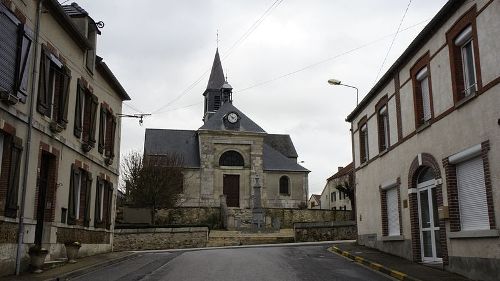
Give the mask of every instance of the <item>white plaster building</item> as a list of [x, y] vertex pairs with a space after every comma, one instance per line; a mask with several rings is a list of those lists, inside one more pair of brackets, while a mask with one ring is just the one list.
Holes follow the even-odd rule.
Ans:
[[356, 187], [358, 237], [359, 243], [419, 262], [442, 264], [447, 269], [475, 279], [496, 280], [500, 274], [499, 237], [500, 213], [500, 52], [500, 1], [449, 1], [445, 5], [369, 92], [347, 119], [351, 123]]
[[346, 193], [337, 189], [337, 185], [344, 185], [353, 186], [353, 164], [351, 163], [345, 167], [339, 167], [337, 173], [336, 173], [327, 179], [327, 182], [321, 194], [321, 209], [334, 210], [352, 210], [351, 201]]

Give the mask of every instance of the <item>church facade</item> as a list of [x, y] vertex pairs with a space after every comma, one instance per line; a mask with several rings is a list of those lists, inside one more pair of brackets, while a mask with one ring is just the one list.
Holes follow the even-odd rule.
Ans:
[[262, 208], [297, 208], [307, 202], [308, 188], [308, 170], [297, 163], [297, 153], [289, 135], [277, 134], [269, 134], [232, 104], [232, 88], [225, 79], [218, 51], [217, 50], [214, 60], [207, 88], [204, 93], [204, 124], [197, 130], [146, 129], [145, 137], [144, 156], [162, 157], [174, 153], [182, 156], [184, 164], [183, 190], [180, 202], [180, 207], [219, 207], [224, 197], [228, 208], [252, 208], [255, 184], [260, 185]]

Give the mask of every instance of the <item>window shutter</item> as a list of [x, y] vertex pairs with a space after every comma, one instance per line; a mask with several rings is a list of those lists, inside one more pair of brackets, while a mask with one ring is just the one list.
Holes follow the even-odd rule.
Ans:
[[96, 190], [94, 216], [94, 227], [98, 227], [99, 222], [100, 224], [101, 211], [100, 207], [102, 199], [101, 196], [101, 180], [100, 176], [97, 176], [96, 179]]
[[65, 66], [64, 65], [62, 72], [62, 85], [60, 95], [60, 99], [59, 104], [60, 108], [58, 111], [58, 123], [63, 124], [64, 127], [68, 122], [67, 116], [68, 114], [68, 110], [69, 90], [69, 86], [71, 78], [71, 72], [69, 68]]
[[50, 58], [44, 49], [42, 47], [42, 52], [40, 68], [39, 84], [37, 104], [37, 109], [41, 114], [45, 115], [50, 116], [49, 110], [50, 110], [49, 92], [50, 68], [51, 61]]
[[98, 102], [98, 98], [94, 95], [92, 95], [90, 101], [90, 118], [89, 137], [89, 142], [90, 142], [92, 146], [94, 146], [96, 141], [95, 139], [96, 125], [96, 119]]
[[471, 230], [490, 229], [488, 209], [486, 196], [485, 181], [483, 165], [483, 161], [481, 157], [478, 157], [456, 164], [457, 183], [460, 215], [461, 226], [461, 230]]
[[92, 174], [88, 172], [86, 174], [86, 186], [85, 197], [85, 201], [84, 222], [84, 226], [87, 226], [87, 228], [90, 224], [90, 205], [91, 199], [92, 179]]
[[78, 182], [80, 172], [78, 168], [73, 164], [71, 166], [70, 187], [69, 193], [68, 214], [68, 224], [75, 224], [76, 221], [75, 204], [76, 197], [75, 190], [77, 190]]
[[78, 210], [79, 216], [78, 216], [80, 223], [84, 220], [85, 216], [85, 212], [87, 188], [87, 180], [86, 171], [80, 170], [80, 177], [81, 183], [80, 187], [79, 206]]
[[75, 114], [74, 131], [74, 135], [78, 138], [80, 138], [82, 133], [82, 114], [84, 99], [84, 95], [82, 86], [78, 80], [76, 97], [75, 110]]
[[15, 86], [15, 77], [18, 40], [18, 22], [0, 3], [0, 26], [1, 30], [0, 35], [0, 84], [0, 92], [3, 91], [9, 94], [12, 94]]
[[386, 191], [387, 201], [387, 206], [388, 226], [389, 236], [395, 236], [400, 235], [400, 224], [399, 220], [398, 199], [397, 189], [393, 188]]
[[98, 152], [103, 154], [105, 142], [105, 136], [106, 116], [106, 111], [102, 104], [101, 105], [100, 115], [99, 126], [99, 135]]
[[106, 121], [105, 140], [105, 156], [109, 158], [111, 158], [111, 154], [112, 148], [111, 149], [112, 130], [112, 116], [110, 112], [108, 111], [106, 115]]
[[18, 208], [18, 201], [19, 179], [20, 167], [22, 148], [21, 140], [18, 138], [12, 137], [13, 141], [12, 142], [11, 151], [9, 179], [8, 191], [7, 198], [7, 208], [12, 210], [16, 212]]
[[17, 79], [16, 84], [17, 92], [17, 96], [23, 103], [26, 102], [26, 98], [28, 93], [29, 60], [30, 58], [32, 41], [31, 36], [28, 35], [28, 29], [24, 24], [19, 26], [19, 50], [17, 66]]
[[106, 205], [107, 203], [106, 210], [106, 228], [109, 229], [111, 225], [112, 213], [112, 207], [113, 189], [113, 184], [109, 182], [108, 183], [108, 193], [107, 200]]
[[85, 91], [83, 95], [84, 96], [83, 103], [84, 103], [83, 110], [83, 117], [82, 136], [82, 140], [87, 143], [88, 143], [89, 139], [90, 121], [90, 105], [91, 95], [89, 92]]
[[115, 116], [112, 116], [111, 136], [111, 143], [110, 148], [111, 146], [110, 157], [113, 158], [114, 158], [115, 154], [114, 155], [115, 147], [115, 139], [116, 135], [117, 119]]

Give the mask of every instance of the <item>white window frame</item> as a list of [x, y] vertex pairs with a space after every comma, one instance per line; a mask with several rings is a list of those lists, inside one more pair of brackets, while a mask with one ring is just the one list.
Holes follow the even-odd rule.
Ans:
[[420, 91], [422, 103], [422, 111], [423, 115], [422, 120], [424, 123], [430, 120], [432, 116], [431, 105], [430, 90], [430, 86], [428, 76], [428, 67], [425, 67], [419, 71], [416, 76], [416, 79], [420, 85]]
[[385, 149], [383, 150], [387, 150], [389, 147], [389, 123], [388, 106], [386, 103], [379, 111], [380, 118], [382, 119], [382, 123], [384, 127], [382, 132], [384, 136], [384, 145]]
[[[466, 97], [476, 92], [477, 90], [477, 81], [475, 61], [474, 52], [474, 44], [472, 36], [472, 25], [469, 25], [457, 36], [454, 42], [456, 46], [460, 47], [460, 53], [462, 60], [463, 81], [464, 85], [464, 94]], [[470, 63], [472, 66], [472, 73], [474, 80], [474, 82], [471, 86], [469, 82], [471, 78], [470, 74], [467, 70], [467, 65]], [[471, 57], [468, 56], [466, 50], [465, 50], [467, 46], [470, 46], [471, 53]]]
[[365, 161], [361, 162], [363, 163], [367, 162], [369, 159], [369, 147], [368, 140], [369, 142], [368, 134], [368, 130], [367, 123], [365, 123], [360, 129], [360, 133], [362, 133], [363, 134], [364, 142], [365, 157]]
[[[400, 217], [399, 200], [398, 191], [399, 185], [398, 180], [389, 180], [391, 181], [384, 182], [380, 187], [381, 191], [385, 191], [386, 201], [386, 208], [387, 212], [386, 213], [387, 217], [388, 229], [388, 236], [397, 236], [401, 235], [401, 224]], [[391, 231], [390, 215], [389, 196], [390, 196], [389, 192], [395, 192], [395, 207], [397, 222], [398, 223], [394, 225], [392, 229], [396, 231]]]

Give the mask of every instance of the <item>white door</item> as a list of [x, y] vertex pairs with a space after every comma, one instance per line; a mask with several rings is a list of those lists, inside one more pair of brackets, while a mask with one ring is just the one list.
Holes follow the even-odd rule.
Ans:
[[442, 262], [442, 255], [439, 240], [439, 222], [437, 208], [437, 201], [435, 184], [435, 180], [433, 179], [418, 184], [417, 187], [418, 193], [417, 193], [419, 216], [420, 237], [422, 260], [424, 262]]

